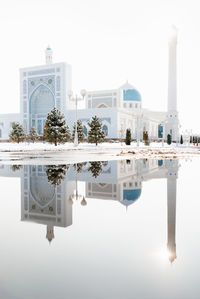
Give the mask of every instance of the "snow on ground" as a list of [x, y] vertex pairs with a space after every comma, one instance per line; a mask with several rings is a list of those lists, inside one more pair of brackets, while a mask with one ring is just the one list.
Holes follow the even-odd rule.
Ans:
[[145, 146], [142, 142], [138, 148], [135, 142], [128, 146], [123, 143], [102, 143], [97, 146], [93, 144], [83, 143], [79, 144], [78, 147], [74, 147], [73, 143], [68, 143], [56, 146], [46, 143], [39, 142], [35, 143], [0, 143], [0, 164], [64, 164], [88, 161], [97, 161], [121, 159], [138, 159], [142, 158], [151, 159], [181, 158], [194, 156], [200, 153], [200, 148], [193, 145], [182, 145], [176, 146], [176, 144], [162, 146], [162, 143], [153, 143], [149, 146]]

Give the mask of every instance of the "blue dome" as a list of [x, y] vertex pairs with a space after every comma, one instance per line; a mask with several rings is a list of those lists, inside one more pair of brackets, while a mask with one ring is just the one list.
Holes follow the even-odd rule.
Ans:
[[130, 84], [127, 82], [119, 88], [123, 90], [123, 100], [126, 101], [136, 101], [140, 102], [141, 100], [141, 96], [139, 92]]
[[123, 190], [123, 199], [124, 200], [120, 201], [123, 205], [128, 206], [135, 202], [140, 196], [141, 194], [141, 189], [133, 189], [131, 190]]
[[137, 90], [133, 89], [128, 89], [130, 90], [123, 90], [123, 100], [126, 101], [136, 101], [140, 102], [141, 100], [141, 96], [139, 92]]

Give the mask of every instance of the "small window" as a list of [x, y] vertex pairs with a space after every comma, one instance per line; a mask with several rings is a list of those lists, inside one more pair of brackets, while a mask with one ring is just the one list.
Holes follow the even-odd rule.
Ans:
[[87, 135], [87, 129], [85, 125], [83, 127], [83, 132], [86, 137]]
[[105, 124], [102, 129], [105, 133], [105, 136], [109, 135], [108, 134], [108, 128]]
[[138, 106], [137, 102], [135, 105], [135, 108], [139, 107]]
[[129, 107], [132, 108], [132, 103], [131, 104], [130, 102]]
[[126, 108], [126, 103], [125, 104], [124, 102], [123, 107]]

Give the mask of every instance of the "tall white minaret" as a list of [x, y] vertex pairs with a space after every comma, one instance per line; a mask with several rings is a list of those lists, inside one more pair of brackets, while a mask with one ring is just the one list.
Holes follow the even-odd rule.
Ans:
[[51, 46], [48, 46], [45, 51], [46, 63], [47, 65], [48, 63], [48, 65], [53, 63], [52, 60], [53, 51], [52, 50], [50, 47]]
[[177, 140], [179, 136], [179, 125], [177, 107], [177, 34], [177, 28], [174, 26], [172, 26], [171, 35], [170, 33], [169, 42], [169, 55], [168, 60], [169, 58], [168, 65], [168, 108], [166, 126], [166, 135], [170, 134], [172, 138], [172, 141], [177, 141]]

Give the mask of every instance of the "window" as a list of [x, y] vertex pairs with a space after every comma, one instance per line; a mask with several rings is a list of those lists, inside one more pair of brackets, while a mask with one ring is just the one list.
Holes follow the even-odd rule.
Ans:
[[132, 103], [131, 104], [130, 102], [129, 107], [132, 108]]
[[37, 133], [40, 135], [42, 135], [42, 120], [38, 120], [37, 123]]
[[85, 125], [83, 127], [83, 132], [86, 137], [87, 135], [87, 129]]
[[126, 108], [126, 103], [125, 104], [124, 102], [123, 107]]
[[0, 138], [2, 138], [2, 130], [0, 128]]
[[108, 134], [108, 128], [105, 124], [102, 129], [105, 133], [105, 136], [109, 135]]
[[139, 107], [138, 106], [137, 102], [135, 105], [135, 108]]
[[162, 138], [163, 136], [163, 127], [160, 123], [158, 126], [158, 138]]

